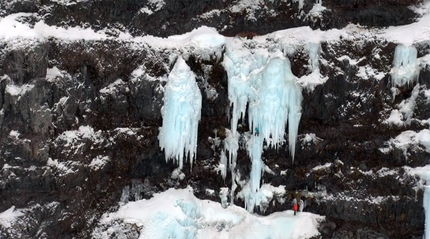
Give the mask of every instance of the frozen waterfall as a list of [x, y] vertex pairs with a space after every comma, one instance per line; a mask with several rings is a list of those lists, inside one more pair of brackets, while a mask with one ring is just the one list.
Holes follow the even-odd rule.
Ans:
[[[248, 211], [253, 211], [255, 207], [261, 199], [262, 195], [259, 195], [261, 180], [264, 164], [262, 158], [264, 142], [269, 146], [275, 148], [285, 143], [284, 135], [288, 124], [288, 141], [290, 154], [294, 161], [295, 147], [299, 123], [301, 116], [301, 106], [302, 96], [301, 89], [297, 83], [297, 78], [292, 74], [289, 60], [279, 52], [270, 53], [261, 49], [251, 51], [242, 49], [230, 52], [227, 46], [226, 54], [224, 58], [224, 65], [227, 71], [229, 79], [229, 98], [232, 106], [231, 129], [231, 134], [235, 136], [230, 138], [238, 138], [237, 126], [241, 118], [243, 119], [248, 108], [249, 132], [254, 133], [247, 137], [247, 150], [252, 163], [251, 175], [246, 190], [242, 190], [242, 194], [245, 200], [246, 207]], [[231, 44], [235, 44], [234, 40]], [[258, 129], [258, 133], [254, 132]]]
[[430, 237], [430, 184], [430, 179], [426, 181], [426, 185], [427, 184], [424, 188], [424, 191], [423, 206], [425, 210], [425, 233], [424, 237], [425, 239], [429, 239]]
[[402, 86], [408, 83], [413, 82], [418, 80], [419, 73], [419, 69], [417, 59], [417, 51], [415, 47], [411, 46], [407, 46], [400, 44], [396, 46], [394, 55], [393, 66], [390, 73], [391, 73], [392, 82], [393, 86]]
[[166, 160], [172, 159], [179, 164], [179, 168], [183, 168], [183, 159], [188, 157], [192, 166], [192, 164], [196, 154], [197, 144], [198, 126], [201, 116], [202, 98], [200, 90], [196, 82], [194, 74], [186, 63], [183, 58], [179, 57], [169, 76], [164, 95], [164, 104], [161, 111], [163, 122], [159, 135], [159, 142], [161, 149], [164, 149]]
[[268, 145], [276, 148], [278, 145], [283, 143], [284, 139], [285, 128], [288, 122], [288, 133], [289, 151], [294, 160], [296, 138], [298, 131], [298, 127], [301, 116], [301, 105], [302, 97], [301, 90], [296, 83], [296, 78], [291, 72], [289, 60], [285, 57], [277, 56], [269, 61], [259, 75], [259, 84], [255, 86], [257, 91], [257, 97], [255, 101], [250, 103], [249, 112], [249, 117], [251, 130], [258, 128], [260, 132], [260, 137], [264, 138]]

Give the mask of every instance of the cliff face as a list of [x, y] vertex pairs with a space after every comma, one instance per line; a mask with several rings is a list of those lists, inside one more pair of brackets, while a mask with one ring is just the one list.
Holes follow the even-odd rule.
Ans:
[[[285, 187], [287, 193], [281, 196], [288, 201], [298, 192], [307, 203], [306, 211], [326, 215], [326, 221], [321, 227], [322, 238], [422, 238], [424, 227], [423, 192], [420, 178], [409, 169], [428, 165], [429, 150], [415, 135], [429, 128], [430, 110], [430, 39], [412, 42], [418, 53], [419, 77], [410, 83], [396, 86], [390, 74], [398, 41], [378, 35], [383, 27], [411, 24], [420, 17], [420, 1], [346, 1], [326, 0], [320, 5], [307, 1], [260, 1], [250, 4], [245, 1], [150, 1], [128, 0], [81, 1], [27, 0], [0, 3], [0, 16], [23, 23], [30, 29], [36, 29], [42, 20], [45, 26], [92, 28], [104, 37], [53, 35], [22, 37], [0, 34], [0, 147], [0, 213], [12, 207], [20, 208], [23, 215], [8, 227], [0, 223], [0, 235], [7, 238], [89, 238], [103, 213], [116, 207], [125, 188], [136, 191], [129, 199], [149, 198], [154, 193], [173, 187], [193, 186], [197, 197], [219, 201], [219, 195], [206, 195], [206, 189], [219, 190], [232, 184], [231, 175], [224, 180], [216, 169], [222, 148], [214, 142], [225, 138], [225, 129], [230, 127], [227, 71], [222, 65], [225, 47], [206, 58], [194, 47], [159, 45], [150, 42], [130, 40], [143, 35], [164, 37], [188, 32], [202, 25], [213, 27], [222, 35], [238, 37], [244, 46], [258, 45], [265, 40], [264, 47], [279, 46], [284, 37], [294, 38], [294, 34], [258, 36], [274, 31], [303, 26], [324, 30], [349, 29], [334, 39], [319, 39], [319, 70], [323, 81], [312, 88], [303, 87], [302, 113], [294, 163], [289, 155], [288, 146], [264, 150], [264, 162], [273, 173], [264, 173], [262, 182]], [[157, 136], [162, 123], [161, 112], [166, 78], [179, 55], [183, 56], [195, 75], [202, 92], [202, 116], [199, 126], [197, 157], [194, 167], [183, 165], [184, 178], [171, 178], [176, 165], [165, 161], [163, 152], [159, 148]], [[290, 59], [292, 72], [299, 78], [310, 74], [310, 57], [305, 41], [284, 54]], [[243, 181], [248, 178], [251, 165], [245, 149], [241, 148], [238, 153], [237, 171]], [[270, 203], [262, 214], [289, 209], [289, 204]], [[249, 130], [246, 120], [237, 131], [244, 134]], [[391, 115], [399, 117], [401, 123], [388, 123]], [[235, 204], [244, 205], [243, 201], [236, 197]], [[364, 27], [351, 27], [348, 23], [358, 24]], [[400, 140], [400, 136], [408, 138], [407, 142]]]

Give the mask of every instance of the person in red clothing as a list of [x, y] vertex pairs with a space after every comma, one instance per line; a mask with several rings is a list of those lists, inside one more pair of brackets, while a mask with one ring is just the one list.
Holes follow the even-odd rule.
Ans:
[[298, 204], [295, 202], [293, 205], [294, 216], [295, 215], [296, 215], [297, 212], [299, 208]]

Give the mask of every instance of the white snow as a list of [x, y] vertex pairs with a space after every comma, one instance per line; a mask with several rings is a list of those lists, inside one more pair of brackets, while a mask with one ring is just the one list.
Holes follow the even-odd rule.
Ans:
[[141, 12], [146, 14], [149, 15], [150, 15], [162, 9], [165, 5], [165, 4], [164, 0], [148, 0], [148, 2], [150, 6], [146, 6], [140, 9]]
[[102, 169], [107, 162], [111, 160], [110, 159], [108, 156], [98, 155], [96, 158], [92, 159], [91, 163], [89, 165], [90, 168], [95, 171]]
[[51, 68], [49, 68], [47, 69], [46, 78], [47, 81], [54, 81], [55, 79], [63, 77], [65, 75], [55, 66]]
[[78, 130], [64, 131], [61, 135], [57, 137], [56, 141], [58, 140], [62, 140], [66, 142], [65, 146], [68, 147], [73, 146], [73, 144], [79, 139], [77, 138], [82, 138], [89, 139], [94, 141], [100, 138], [100, 131], [96, 132], [94, 130], [91, 126], [80, 126]]
[[320, 222], [324, 220], [324, 217], [310, 213], [302, 212], [295, 216], [291, 210], [276, 213], [263, 217], [250, 214], [242, 208], [233, 205], [224, 209], [221, 204], [211, 201], [197, 199], [194, 195], [191, 188], [185, 189], [170, 189], [163, 193], [155, 194], [152, 199], [130, 202], [121, 206], [117, 212], [107, 213], [102, 216], [99, 226], [92, 233], [92, 238], [109, 238], [113, 235], [121, 235], [121, 230], [117, 223], [136, 225], [140, 233], [139, 239], [163, 239], [167, 238], [184, 239], [225, 239], [229, 238], [244, 239], [262, 238], [283, 239], [291, 239], [308, 238], [319, 235], [317, 228]]
[[15, 140], [18, 140], [20, 135], [20, 134], [19, 132], [15, 130], [11, 130], [9, 134], [9, 138], [10, 137]]
[[419, 147], [423, 149], [425, 151], [429, 153], [430, 153], [430, 130], [428, 129], [424, 129], [422, 130], [417, 132], [410, 130], [405, 131], [400, 134], [395, 138], [394, 139], [390, 139], [389, 144], [390, 144], [388, 148], [380, 148], [379, 150], [384, 153], [386, 153], [392, 150], [392, 147], [394, 147], [402, 150], [405, 156], [407, 156], [407, 153], [408, 149], [413, 148]]
[[125, 82], [121, 79], [117, 79], [112, 83], [98, 91], [102, 94], [113, 94], [118, 93], [118, 87], [122, 85], [125, 85], [126, 92], [130, 91], [129, 90], [129, 89]]
[[419, 94], [420, 90], [420, 86], [418, 83], [413, 89], [410, 97], [404, 100], [397, 105], [395, 106], [399, 109], [393, 109], [391, 112], [389, 117], [382, 122], [389, 125], [394, 125], [401, 126], [406, 125], [406, 126], [410, 125], [413, 118], [414, 111], [416, 106], [416, 100]]
[[333, 164], [331, 163], [327, 163], [323, 165], [315, 166], [315, 167], [311, 169], [311, 171], [315, 171], [326, 170], [332, 167]]
[[315, 3], [309, 13], [310, 16], [319, 16], [323, 13], [322, 12], [326, 10], [326, 7], [322, 6], [322, 0], [316, 0]]
[[315, 133], [307, 133], [309, 134], [304, 134], [304, 135], [301, 141], [302, 145], [302, 146], [308, 144], [312, 142], [312, 143], [316, 144], [322, 141], [322, 139], [318, 137], [317, 137]]
[[19, 209], [17, 210], [16, 211], [15, 206], [13, 206], [11, 207], [5, 211], [0, 213], [0, 225], [1, 225], [5, 228], [10, 228], [12, 223], [19, 217], [23, 216], [24, 214]]
[[198, 125], [201, 117], [202, 97], [200, 90], [196, 82], [194, 74], [181, 56], [179, 57], [173, 69], [169, 75], [169, 79], [165, 88], [164, 100], [164, 104], [161, 111], [162, 112], [163, 122], [158, 136], [160, 148], [164, 149], [166, 160], [172, 159], [179, 164], [179, 168], [183, 168], [183, 160], [188, 158], [192, 166], [194, 158], [196, 157], [197, 145]]
[[25, 84], [23, 85], [7, 85], [5, 91], [11, 95], [12, 96], [18, 96], [18, 98], [25, 94], [27, 92], [33, 89], [34, 87], [34, 85], [32, 84]]
[[75, 173], [75, 172], [73, 169], [74, 166], [78, 165], [78, 163], [74, 161], [72, 161], [60, 162], [56, 159], [49, 158], [47, 161], [47, 166], [52, 167], [57, 169], [60, 174], [59, 175], [59, 176], [63, 176], [68, 174]]

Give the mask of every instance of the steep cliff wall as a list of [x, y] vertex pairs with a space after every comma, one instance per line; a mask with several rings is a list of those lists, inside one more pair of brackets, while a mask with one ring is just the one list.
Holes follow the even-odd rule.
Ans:
[[[233, 178], [228, 173], [225, 181], [217, 169], [224, 140], [230, 127], [230, 103], [228, 97], [228, 76], [223, 64], [226, 48], [203, 50], [187, 41], [171, 44], [166, 39], [140, 36], [152, 35], [161, 37], [188, 32], [202, 25], [213, 27], [229, 41], [237, 40], [242, 48], [251, 51], [259, 48], [279, 50], [290, 59], [292, 71], [303, 88], [302, 112], [294, 162], [288, 151], [288, 143], [277, 149], [266, 149], [263, 154], [264, 163], [270, 169], [263, 174], [262, 183], [285, 187], [287, 193], [279, 196], [288, 202], [298, 194], [307, 202], [306, 211], [326, 215], [326, 221], [321, 228], [322, 238], [422, 238], [424, 226], [421, 180], [413, 169], [428, 165], [430, 149], [427, 144], [430, 114], [430, 38], [429, 29], [420, 25], [409, 36], [417, 52], [417, 78], [406, 84], [393, 85], [392, 71], [396, 48], [402, 41], [397, 35], [405, 31], [382, 27], [412, 24], [426, 11], [419, 1], [342, 1], [326, 0], [319, 5], [309, 1], [199, 1], [119, 1], [27, 0], [0, 3], [1, 26], [6, 30], [0, 30], [0, 213], [15, 206], [23, 215], [8, 226], [0, 223], [0, 235], [7, 238], [89, 238], [102, 213], [116, 208], [125, 187], [138, 192], [128, 199], [149, 198], [154, 193], [173, 187], [193, 186], [198, 197], [219, 201], [220, 188], [231, 187]], [[196, 160], [192, 168], [187, 163], [182, 170], [184, 177], [171, 177], [178, 165], [165, 161], [164, 153], [159, 148], [158, 135], [162, 120], [161, 110], [167, 77], [179, 56], [183, 57], [195, 75], [202, 94], [202, 108]], [[238, 181], [247, 180], [252, 167], [244, 147], [238, 150], [237, 169]], [[318, 82], [312, 82], [311, 54], [307, 48], [309, 42], [318, 44]], [[278, 203], [274, 201], [255, 212], [265, 214], [290, 208], [289, 203]], [[244, 137], [249, 131], [246, 119], [237, 128]], [[234, 198], [235, 204], [245, 206], [242, 198]], [[207, 195], [206, 189], [216, 190], [216, 195]]]

